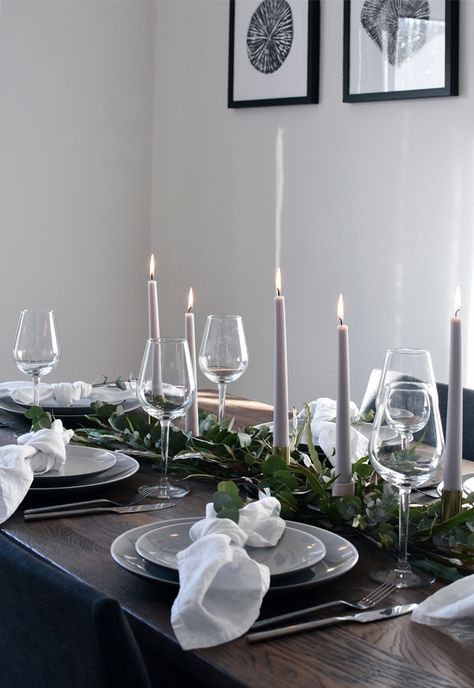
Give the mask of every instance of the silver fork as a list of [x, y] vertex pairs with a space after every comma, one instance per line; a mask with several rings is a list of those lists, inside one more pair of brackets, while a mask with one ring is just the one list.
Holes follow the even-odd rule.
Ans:
[[294, 619], [326, 609], [336, 606], [343, 606], [353, 608], [360, 610], [366, 610], [372, 608], [391, 594], [396, 589], [394, 585], [390, 583], [384, 583], [374, 589], [356, 601], [336, 600], [324, 603], [311, 607], [261, 620], [254, 623], [251, 629], [261, 628]]
[[154, 486], [149, 486], [141, 489], [134, 498], [127, 502], [122, 502], [106, 499], [99, 499], [62, 504], [51, 506], [28, 509], [24, 511], [24, 514], [33, 514], [72, 508], [79, 508], [114, 506], [122, 507], [133, 506], [150, 495], [156, 487]]

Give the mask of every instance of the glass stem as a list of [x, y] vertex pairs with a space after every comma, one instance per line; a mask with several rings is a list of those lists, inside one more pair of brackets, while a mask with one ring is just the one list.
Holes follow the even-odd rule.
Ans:
[[169, 434], [170, 421], [161, 419], [161, 468], [160, 485], [167, 485], [168, 483], [167, 473], [168, 465]]
[[33, 405], [38, 407], [39, 403], [39, 394], [40, 376], [36, 374], [32, 376], [33, 380]]
[[411, 488], [410, 486], [401, 486], [399, 489], [399, 552], [397, 566], [397, 570], [402, 573], [409, 571], [410, 567], [407, 560], [408, 529], [409, 521], [409, 508]]
[[218, 384], [219, 399], [218, 414], [218, 422], [221, 423], [224, 417], [225, 402], [226, 392], [226, 383], [220, 382]]

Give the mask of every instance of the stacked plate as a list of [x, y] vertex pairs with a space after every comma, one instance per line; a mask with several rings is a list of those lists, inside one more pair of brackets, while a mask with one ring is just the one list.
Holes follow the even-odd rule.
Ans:
[[30, 490], [33, 493], [49, 492], [54, 493], [86, 492], [105, 487], [111, 484], [128, 478], [138, 470], [139, 464], [135, 459], [124, 454], [83, 446], [69, 444], [66, 448], [66, 462], [60, 469], [36, 475]]
[[[338, 535], [311, 525], [288, 521], [285, 531], [277, 546], [270, 548], [246, 548], [250, 557], [270, 568], [271, 584], [270, 591], [276, 592], [297, 589], [325, 582], [349, 571], [358, 560], [358, 552], [352, 544]], [[176, 560], [176, 553], [190, 545], [189, 529], [199, 518], [181, 518], [137, 527], [121, 535], [112, 543], [111, 554], [115, 561], [124, 568], [146, 578], [160, 582], [175, 585], [179, 584]]]
[[[91, 414], [91, 410], [90, 406], [93, 400], [87, 398], [83, 398], [78, 401], [72, 402], [70, 406], [59, 406], [55, 400], [40, 404], [44, 410], [53, 413], [56, 418], [70, 419], [78, 419]], [[26, 410], [30, 408], [29, 404], [20, 403], [14, 400], [11, 395], [14, 391], [28, 386], [26, 381], [11, 381], [0, 383], [0, 410], [5, 411], [23, 416]], [[134, 394], [130, 399], [130, 392], [124, 392], [119, 389], [107, 388], [107, 398], [110, 403], [122, 405], [125, 411], [130, 411], [139, 407], [139, 403]]]

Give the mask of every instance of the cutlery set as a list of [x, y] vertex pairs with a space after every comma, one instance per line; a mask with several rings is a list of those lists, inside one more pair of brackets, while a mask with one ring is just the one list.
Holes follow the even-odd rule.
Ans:
[[154, 487], [150, 486], [149, 488], [145, 488], [127, 503], [123, 503], [107, 499], [99, 499], [68, 503], [51, 506], [28, 509], [23, 512], [25, 521], [41, 520], [71, 516], [79, 516], [106, 513], [129, 513], [151, 511], [156, 511], [169, 508], [174, 507], [176, 503], [170, 502], [162, 502], [149, 505], [137, 505], [139, 501], [143, 500], [153, 492]]
[[174, 507], [176, 504], [172, 502], [163, 502], [154, 504], [112, 507], [108, 506], [106, 507], [100, 506], [74, 509], [52, 510], [46, 510], [41, 511], [35, 510], [28, 510], [24, 512], [24, 521], [41, 520], [55, 518], [75, 516], [96, 515], [106, 513], [117, 513], [119, 514], [152, 511], [156, 511]]
[[417, 606], [416, 602], [412, 604], [400, 605], [372, 611], [362, 612], [353, 615], [337, 616], [286, 626], [276, 628], [266, 631], [251, 633], [246, 636], [246, 640], [251, 643], [288, 635], [346, 622], [351, 622], [364, 623], [383, 620], [406, 614], [412, 612]]
[[247, 642], [253, 643], [278, 637], [285, 636], [347, 622], [365, 623], [384, 620], [412, 612], [418, 604], [399, 605], [371, 611], [365, 611], [350, 615], [336, 616], [276, 627], [268, 630], [260, 631], [259, 629], [289, 621], [336, 606], [343, 606], [366, 610], [372, 608], [387, 597], [396, 589], [394, 585], [386, 583], [379, 586], [358, 600], [354, 601], [342, 600], [336, 600], [289, 613], [263, 619], [254, 623], [246, 637]]

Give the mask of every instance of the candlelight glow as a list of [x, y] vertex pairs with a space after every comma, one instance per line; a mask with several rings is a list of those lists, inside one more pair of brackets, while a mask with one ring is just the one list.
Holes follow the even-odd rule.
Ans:
[[337, 316], [342, 326], [344, 319], [344, 307], [342, 294], [339, 295], [339, 296], [337, 308]]
[[281, 283], [282, 281], [281, 276], [281, 272], [280, 267], [278, 267], [276, 273], [275, 282], [277, 294], [280, 295], [281, 293]]
[[461, 293], [459, 285], [458, 285], [456, 289], [455, 295], [454, 308], [455, 312], [455, 316], [457, 316], [459, 311], [461, 310]]
[[154, 279], [155, 269], [155, 263], [154, 254], [151, 254], [150, 261], [150, 280], [152, 280]]
[[193, 291], [192, 286], [189, 290], [188, 301], [188, 312], [191, 312], [193, 308], [194, 297], [193, 296]]

